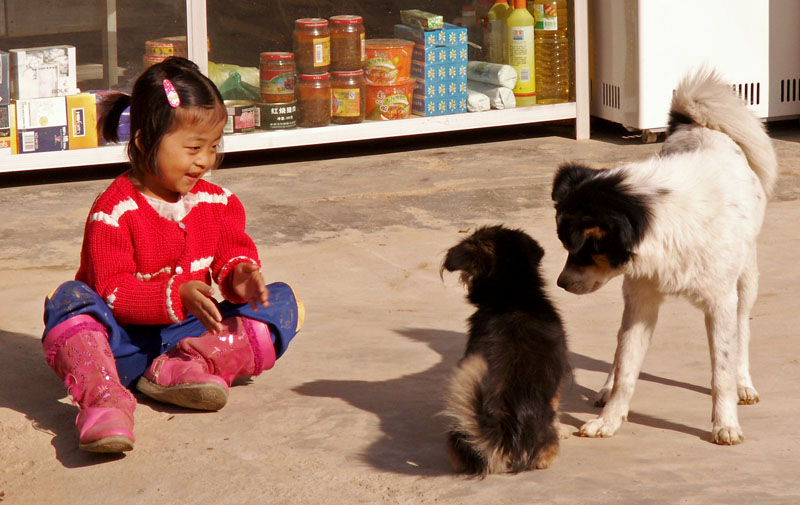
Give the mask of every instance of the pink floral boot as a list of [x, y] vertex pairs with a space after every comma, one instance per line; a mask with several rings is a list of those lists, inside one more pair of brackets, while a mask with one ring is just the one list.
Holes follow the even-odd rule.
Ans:
[[132, 450], [135, 441], [133, 433], [135, 398], [120, 382], [112, 353], [108, 343], [105, 327], [88, 315], [78, 315], [55, 326], [46, 336], [43, 343], [46, 362], [64, 382], [72, 399], [81, 408], [75, 423], [79, 433], [79, 449], [94, 452], [114, 453]]
[[221, 409], [226, 404], [230, 385], [235, 378], [245, 376], [254, 376], [273, 366], [276, 358], [268, 327], [265, 323], [242, 317], [230, 317], [222, 321], [223, 331], [185, 338], [169, 351], [156, 358], [137, 384], [137, 390], [156, 400], [194, 409], [215, 411]]

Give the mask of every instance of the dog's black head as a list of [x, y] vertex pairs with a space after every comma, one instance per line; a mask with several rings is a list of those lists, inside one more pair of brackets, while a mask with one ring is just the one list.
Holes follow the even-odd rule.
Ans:
[[474, 305], [499, 304], [508, 305], [508, 301], [523, 300], [531, 290], [541, 290], [543, 285], [538, 268], [544, 252], [537, 242], [524, 232], [498, 225], [480, 228], [448, 251], [441, 270], [460, 271], [462, 281], [468, 289], [468, 298]]
[[559, 167], [554, 179], [552, 196], [555, 206], [558, 237], [569, 254], [563, 270], [558, 279], [558, 285], [568, 291], [578, 294], [593, 292], [622, 271], [621, 267], [633, 257], [635, 247], [639, 244], [648, 228], [650, 220], [650, 205], [647, 196], [634, 193], [626, 182], [625, 171], [610, 172], [602, 170], [595, 170], [579, 164], [566, 164]]

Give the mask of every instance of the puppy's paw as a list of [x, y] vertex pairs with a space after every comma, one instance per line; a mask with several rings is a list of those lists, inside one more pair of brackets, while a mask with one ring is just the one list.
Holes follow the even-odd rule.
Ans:
[[760, 399], [758, 393], [754, 388], [745, 386], [739, 386], [738, 391], [739, 405], [751, 405], [759, 403]]
[[611, 388], [602, 388], [596, 395], [594, 401], [594, 405], [597, 407], [604, 407], [609, 399], [611, 392]]
[[585, 423], [579, 430], [579, 435], [583, 437], [598, 438], [608, 438], [613, 436], [621, 424], [621, 422], [612, 422], [600, 416]]
[[574, 427], [558, 422], [555, 425], [558, 435], [560, 439], [565, 439], [570, 438], [574, 430]]
[[717, 444], [722, 445], [736, 445], [742, 443], [744, 439], [743, 431], [741, 429], [737, 424], [733, 426], [714, 426], [712, 432], [712, 441]]

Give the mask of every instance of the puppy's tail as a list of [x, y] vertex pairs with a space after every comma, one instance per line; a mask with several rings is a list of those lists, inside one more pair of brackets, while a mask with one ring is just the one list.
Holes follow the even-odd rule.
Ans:
[[490, 472], [487, 454], [490, 445], [482, 434], [481, 424], [478, 418], [482, 409], [483, 398], [482, 383], [488, 371], [488, 364], [480, 355], [474, 354], [466, 357], [461, 361], [451, 377], [447, 389], [445, 414], [449, 419], [448, 450], [451, 463], [455, 471], [475, 475], [483, 476]]
[[723, 81], [715, 70], [703, 66], [693, 74], [686, 76], [680, 83], [673, 97], [670, 112], [670, 133], [681, 123], [692, 123], [721, 132], [729, 136], [743, 151], [750, 166], [758, 177], [765, 192], [768, 197], [772, 195], [777, 174], [777, 161], [774, 149], [762, 123], [733, 91], [731, 86]]

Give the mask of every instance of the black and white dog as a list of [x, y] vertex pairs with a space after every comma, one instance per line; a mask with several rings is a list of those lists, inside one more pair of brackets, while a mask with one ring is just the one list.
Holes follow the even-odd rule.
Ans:
[[523, 232], [499, 226], [481, 228], [449, 250], [441, 270], [459, 271], [468, 292], [467, 298], [477, 308], [469, 319], [468, 340], [465, 353], [451, 377], [447, 393], [445, 413], [450, 420], [448, 446], [451, 463], [456, 471], [479, 475], [547, 468], [558, 453], [559, 437], [565, 435], [558, 422], [559, 393], [562, 382], [570, 373], [567, 357], [566, 338], [559, 314], [545, 294], [539, 268], [544, 252], [537, 242]]
[[665, 295], [682, 295], [704, 311], [711, 354], [712, 376], [712, 440], [719, 444], [738, 444], [744, 439], [737, 415], [737, 404], [754, 404], [760, 400], [750, 378], [748, 351], [750, 336], [749, 315], [758, 293], [756, 242], [778, 170], [774, 148], [761, 123], [715, 72], [704, 68], [684, 78], [673, 96], [667, 137], [660, 154], [647, 160], [605, 170], [594, 170], [575, 162], [561, 166], [554, 179], [552, 197], [555, 204], [558, 236], [569, 254], [557, 284], [576, 295], [593, 292], [617, 275], [623, 274], [624, 311], [613, 365], [596, 401], [604, 407], [600, 415], [581, 426], [580, 434], [590, 437], [611, 437], [627, 416], [636, 381], [657, 319], [659, 307]]

